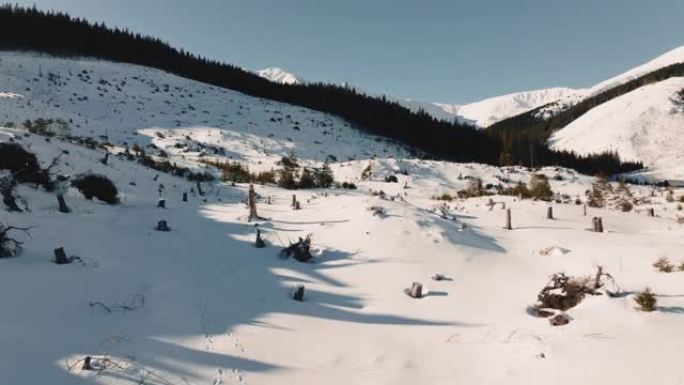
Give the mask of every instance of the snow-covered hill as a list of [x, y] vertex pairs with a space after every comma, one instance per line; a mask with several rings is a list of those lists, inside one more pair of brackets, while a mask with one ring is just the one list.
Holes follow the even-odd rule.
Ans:
[[258, 75], [264, 78], [277, 83], [288, 84], [300, 84], [304, 82], [301, 79], [295, 75], [280, 68], [276, 67], [270, 67], [265, 69], [259, 70], [257, 72]]
[[554, 134], [550, 140], [550, 146], [555, 149], [571, 150], [583, 154], [596, 153], [609, 150], [616, 151], [623, 159], [641, 161], [652, 170], [647, 174], [658, 179], [668, 179], [684, 182], [684, 112], [671, 101], [675, 93], [684, 88], [684, 78], [677, 77], [640, 88], [596, 107]]
[[334, 159], [341, 160], [407, 154], [403, 149], [382, 139], [362, 134], [347, 122], [331, 115], [291, 105], [253, 97], [171, 75], [165, 72], [144, 67], [89, 59], [75, 60], [23, 53], [1, 52], [0, 57], [0, 124], [21, 127], [27, 120], [48, 119], [64, 121], [51, 129], [70, 134], [96, 137], [122, 147], [137, 143], [144, 147], [155, 141], [168, 153], [191, 157], [205, 154], [199, 145], [212, 147], [209, 155], [219, 151], [240, 160], [271, 166], [284, 155], [293, 153], [303, 159], [322, 161]]
[[[643, 383], [644, 376], [673, 384], [681, 378], [678, 350], [684, 341], [679, 332], [683, 286], [680, 273], [655, 273], [650, 265], [661, 254], [679, 262], [683, 229], [672, 220], [677, 212], [661, 193], [632, 213], [590, 208], [587, 217], [576, 204], [554, 204], [555, 220], [545, 220], [547, 203], [493, 195], [496, 206], [490, 210], [487, 197], [441, 202], [430, 198], [465, 188], [473, 177], [481, 177], [486, 184], [528, 182], [528, 170], [403, 159], [358, 160], [331, 165], [338, 180], [357, 183], [359, 190], [298, 190], [302, 210], [290, 209], [292, 191], [257, 185], [259, 215], [266, 218], [257, 222], [269, 245], [263, 249], [254, 248], [255, 223], [246, 222], [245, 185], [206, 184], [203, 198], [191, 190], [194, 184], [116, 157], [101, 165], [102, 152], [2, 127], [0, 141], [15, 140], [38, 155], [44, 165], [62, 153], [55, 170], [72, 175], [89, 170], [109, 176], [119, 188], [122, 204], [116, 207], [86, 200], [72, 188], [65, 197], [72, 213], [58, 213], [55, 195], [23, 185], [16, 192], [30, 204], [30, 213], [3, 213], [3, 223], [32, 228], [29, 235], [12, 232], [25, 246], [18, 258], [0, 260], [0, 370], [4, 384], [147, 384], [406, 384], [425, 383], [512, 384]], [[567, 313], [574, 318], [568, 326], [554, 327], [546, 319], [531, 317], [525, 310], [552, 273], [591, 274], [600, 263], [628, 293], [649, 286], [658, 293], [659, 310], [652, 314], [636, 310], [632, 293], [622, 297], [590, 296]], [[545, 169], [556, 192], [580, 198], [592, 179], [566, 170]], [[314, 262], [308, 264], [277, 256], [284, 243], [313, 233]], [[52, 264], [52, 249], [60, 247], [80, 259], [68, 266]], [[414, 300], [402, 292], [415, 281], [425, 284], [426, 297]], [[586, 230], [592, 216], [602, 215], [607, 232], [600, 235]], [[305, 284], [305, 302], [292, 301], [291, 290], [297, 284]], [[512, 209], [514, 231], [502, 230], [505, 214], [502, 205]], [[102, 371], [82, 370], [84, 356], [91, 356]], [[168, 220], [169, 234], [152, 230], [158, 219]], [[637, 196], [650, 198], [650, 188], [633, 188]], [[370, 163], [372, 171], [369, 181], [359, 177]], [[385, 175], [397, 174], [399, 183], [385, 183]], [[647, 218], [644, 210], [655, 207], [658, 218]], [[385, 208], [385, 215], [373, 215], [372, 206]], [[430, 279], [436, 272], [449, 278], [441, 282]], [[166, 209], [155, 208], [160, 196], [166, 200]], [[182, 192], [189, 192], [188, 202], [181, 202]], [[383, 190], [387, 199], [371, 192]]]

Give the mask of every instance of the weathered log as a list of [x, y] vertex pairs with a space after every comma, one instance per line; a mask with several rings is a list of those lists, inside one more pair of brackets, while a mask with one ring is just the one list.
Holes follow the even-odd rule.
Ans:
[[293, 295], [293, 299], [297, 301], [302, 301], [304, 300], [304, 296], [305, 286], [301, 284], [300, 284], [295, 287]]
[[65, 252], [63, 247], [58, 247], [60, 248], [54, 249], [55, 263], [58, 264], [67, 264], [71, 263], [71, 259], [68, 258]]

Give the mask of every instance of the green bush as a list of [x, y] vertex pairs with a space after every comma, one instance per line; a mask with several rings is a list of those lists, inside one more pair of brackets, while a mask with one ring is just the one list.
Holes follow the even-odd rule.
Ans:
[[644, 291], [638, 292], [634, 299], [636, 303], [640, 306], [640, 310], [649, 312], [653, 311], [657, 309], [657, 299], [654, 293], [649, 289], [651, 288], [646, 288]]

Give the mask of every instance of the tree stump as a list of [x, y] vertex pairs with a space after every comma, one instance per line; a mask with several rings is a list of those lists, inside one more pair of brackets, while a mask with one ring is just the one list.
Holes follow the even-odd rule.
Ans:
[[602, 218], [600, 217], [593, 217], [592, 221], [593, 229], [594, 232], [598, 232], [602, 233], [604, 231], [603, 229]]
[[187, 202], [188, 198], [187, 197], [187, 192], [183, 192], [182, 199], [183, 202]]
[[413, 282], [408, 294], [412, 297], [415, 298], [422, 298], [422, 284], [417, 282]]
[[571, 319], [568, 315], [564, 314], [558, 314], [549, 319], [549, 323], [553, 326], [560, 326], [565, 325], [569, 323]]
[[59, 211], [63, 213], [68, 213], [71, 211], [70, 210], [66, 204], [65, 200], [63, 195], [57, 195], [57, 198], [59, 206]]
[[159, 199], [158, 201], [157, 208], [165, 209], [166, 207], [165, 203], [165, 199]]
[[548, 207], [547, 208], [547, 216], [546, 216], [548, 220], [554, 219], [553, 214], [553, 208], [554, 207], [550, 206]]
[[293, 299], [297, 301], [303, 301], [304, 297], [305, 286], [301, 284], [300, 284], [295, 287], [293, 295]]
[[55, 263], [58, 264], [69, 264], [71, 261], [67, 256], [65, 252], [63, 247], [58, 247], [60, 248], [54, 249]]
[[171, 231], [168, 225], [166, 220], [159, 220], [157, 225], [155, 228], [155, 230], [165, 232]]
[[254, 188], [252, 184], [250, 184], [248, 195], [249, 216], [248, 221], [252, 221], [258, 219], [256, 204], [256, 192], [255, 194]]
[[510, 208], [506, 210], [506, 222], [505, 229], [508, 230], [512, 230], [511, 210], [511, 209]]
[[262, 238], [261, 236], [261, 232], [258, 228], [257, 230], [255, 243], [255, 247], [258, 248], [264, 248], [265, 246], [265, 242]]
[[91, 365], [91, 360], [92, 360], [91, 356], [86, 356], [83, 361], [83, 366], [82, 364], [81, 370], [93, 370], [92, 366]]

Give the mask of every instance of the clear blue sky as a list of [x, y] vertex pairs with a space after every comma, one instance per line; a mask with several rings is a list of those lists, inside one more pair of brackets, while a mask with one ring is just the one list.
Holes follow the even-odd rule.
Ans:
[[422, 100], [464, 103], [515, 91], [556, 86], [585, 87], [632, 67], [684, 43], [683, 0], [419, 0], [42, 0], [14, 1], [19, 4], [66, 11], [73, 15], [159, 37], [173, 45], [201, 55], [239, 65], [252, 70], [277, 65], [310, 80], [346, 81], [368, 91]]

